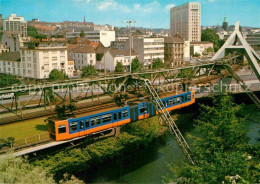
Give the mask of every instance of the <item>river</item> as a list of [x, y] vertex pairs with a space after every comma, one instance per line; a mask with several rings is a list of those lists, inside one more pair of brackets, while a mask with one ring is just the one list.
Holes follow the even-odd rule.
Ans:
[[[176, 142], [173, 136], [169, 134], [165, 136], [164, 140], [157, 141], [144, 150], [141, 150], [131, 155], [121, 155], [120, 159], [107, 162], [98, 167], [93, 169], [90, 173], [85, 173], [87, 183], [134, 183], [138, 184], [149, 183], [162, 183], [163, 179], [163, 176], [167, 176], [169, 173], [169, 168], [168, 164], [173, 163], [179, 163], [185, 159], [183, 154]], [[253, 144], [259, 142], [258, 137], [260, 129], [260, 115], [258, 111], [254, 115], [254, 120], [252, 120], [247, 122], [248, 134], [250, 138], [250, 143]], [[190, 129], [189, 132], [194, 132], [194, 129]], [[252, 109], [252, 105], [247, 105], [250, 106]]]

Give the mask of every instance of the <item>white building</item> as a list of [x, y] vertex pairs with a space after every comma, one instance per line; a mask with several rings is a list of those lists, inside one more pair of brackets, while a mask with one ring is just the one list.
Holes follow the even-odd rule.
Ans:
[[188, 41], [184, 41], [184, 61], [189, 61], [190, 59], [190, 42]]
[[24, 20], [24, 17], [15, 16], [17, 15], [15, 14], [11, 14], [10, 16], [3, 21], [3, 31], [18, 31], [20, 32], [22, 37], [26, 37], [27, 35], [27, 21]]
[[117, 63], [121, 62], [125, 68], [127, 72], [128, 69], [129, 71], [130, 66], [130, 62], [135, 58], [139, 56], [134, 52], [131, 53], [131, 58], [130, 55], [130, 51], [128, 50], [119, 50], [107, 49], [102, 60], [100, 65], [98, 69], [104, 69], [104, 65], [105, 67], [105, 69], [110, 71], [114, 71], [117, 64]]
[[25, 43], [25, 46], [20, 48], [20, 52], [12, 52], [2, 53], [0, 56], [0, 69], [1, 67], [0, 73], [8, 73], [22, 77], [31, 78], [41, 79], [48, 78], [50, 73], [53, 69], [57, 69], [62, 71], [69, 76], [73, 76], [74, 67], [74, 63], [68, 63], [67, 54], [67, 49], [64, 43], [54, 42], [42, 42], [34, 43], [36, 42]]
[[[105, 47], [109, 47], [111, 43], [111, 41], [115, 41], [115, 31], [107, 31], [97, 30], [95, 31], [85, 31], [85, 37], [89, 39], [89, 41], [97, 42], [101, 42], [104, 46]], [[80, 32], [68, 32], [67, 31], [66, 36], [67, 39], [76, 37], [80, 37]]]
[[2, 41], [1, 39], [2, 44], [8, 48], [9, 48], [10, 52], [15, 52], [19, 51], [19, 48], [23, 46], [25, 42], [31, 41], [29, 37], [22, 37], [20, 32], [18, 31], [4, 31], [2, 37]]
[[[154, 59], [158, 58], [162, 60], [164, 63], [164, 38], [156, 38], [138, 37], [134, 37], [132, 41], [132, 48], [135, 53], [139, 56], [139, 61], [143, 63], [151, 62]], [[129, 41], [128, 39], [126, 46], [129, 48]]]
[[96, 64], [96, 53], [92, 46], [87, 45], [84, 45], [77, 47], [71, 50], [70, 55], [74, 60], [75, 69], [80, 70], [82, 70], [84, 66], [90, 65], [95, 66]]
[[181, 36], [185, 40], [192, 42], [199, 41], [201, 41], [201, 6], [199, 2], [191, 2], [186, 4], [179, 6], [171, 8], [170, 13], [170, 28], [171, 36], [173, 36], [177, 34]]

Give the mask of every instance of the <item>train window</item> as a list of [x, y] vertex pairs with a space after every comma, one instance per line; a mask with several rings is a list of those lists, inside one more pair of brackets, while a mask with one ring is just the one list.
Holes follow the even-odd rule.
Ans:
[[180, 103], [181, 102], [181, 98], [179, 97], [176, 98], [176, 103]]
[[89, 119], [85, 120], [85, 127], [88, 128], [89, 126]]
[[142, 114], [143, 113], [147, 113], [147, 107], [140, 107], [140, 113]]
[[66, 126], [64, 125], [60, 125], [58, 128], [58, 132], [59, 134], [66, 133]]
[[85, 128], [84, 127], [84, 122], [82, 121], [79, 122], [80, 128], [81, 129]]
[[187, 99], [190, 100], [191, 100], [191, 98], [190, 93], [188, 96], [187, 94]]
[[102, 115], [102, 123], [106, 123], [111, 122], [112, 118], [112, 115], [110, 114], [104, 114], [106, 115]]
[[169, 99], [169, 104], [170, 106], [173, 105], [173, 101], [174, 103], [173, 99]]
[[128, 116], [128, 111], [127, 110], [123, 110], [123, 118], [129, 117]]
[[91, 126], [95, 126], [100, 124], [101, 123], [101, 119], [100, 116], [95, 117], [91, 118]]
[[117, 115], [118, 114], [114, 113], [114, 120], [117, 120]]
[[118, 112], [118, 119], [122, 119], [122, 112]]
[[182, 96], [181, 98], [183, 103], [184, 102], [187, 100], [185, 100], [185, 96]]
[[76, 131], [78, 129], [77, 126], [77, 122], [73, 122], [71, 123], [70, 124], [70, 131]]

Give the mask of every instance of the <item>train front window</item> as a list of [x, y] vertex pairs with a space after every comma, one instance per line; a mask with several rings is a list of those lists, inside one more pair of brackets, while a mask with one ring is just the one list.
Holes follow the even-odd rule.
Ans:
[[101, 123], [101, 119], [100, 116], [95, 117], [91, 118], [91, 126], [95, 126], [100, 124]]
[[84, 122], [82, 121], [79, 122], [80, 128], [81, 129], [85, 128], [84, 127]]
[[191, 100], [191, 98], [190, 93], [188, 96], [187, 94], [187, 99], [190, 100]]
[[70, 131], [72, 131], [72, 132], [77, 130], [78, 129], [77, 126], [77, 122], [72, 122], [70, 125]]
[[127, 110], [123, 110], [123, 118], [129, 117], [128, 116], [128, 111]]
[[102, 115], [102, 122], [105, 123], [111, 122], [112, 118], [111, 114], [104, 114], [106, 115]]
[[66, 133], [66, 126], [64, 125], [60, 125], [58, 128], [58, 132], [59, 134]]
[[89, 119], [85, 120], [85, 127], [88, 128], [89, 126]]

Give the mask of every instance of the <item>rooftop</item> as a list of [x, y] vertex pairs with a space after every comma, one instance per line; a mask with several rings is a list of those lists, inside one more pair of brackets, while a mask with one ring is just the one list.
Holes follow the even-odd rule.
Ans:
[[192, 42], [189, 44], [213, 44], [213, 42], [207, 41], [203, 41], [199, 42]]
[[88, 45], [83, 45], [79, 46], [71, 50], [72, 53], [95, 53], [95, 51], [93, 47]]
[[179, 36], [175, 36], [173, 37], [165, 37], [164, 40], [165, 43], [184, 43], [184, 40]]
[[0, 60], [9, 61], [20, 61], [21, 57], [20, 59], [20, 52], [3, 52], [5, 53], [1, 53], [0, 56]]
[[[121, 50], [113, 49], [109, 49], [110, 54], [114, 57], [129, 56], [130, 56], [130, 51], [128, 50]], [[137, 55], [133, 50], [131, 53], [132, 56], [136, 56]]]

